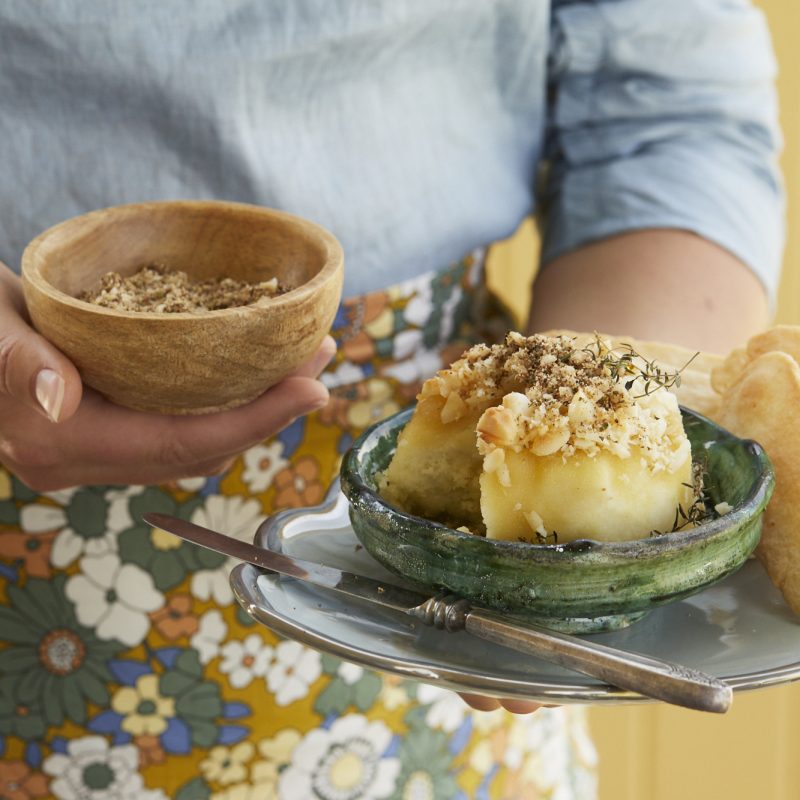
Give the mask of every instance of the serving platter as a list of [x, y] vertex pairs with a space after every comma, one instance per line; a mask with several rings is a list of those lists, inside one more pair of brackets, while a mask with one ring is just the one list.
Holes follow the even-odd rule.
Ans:
[[[241, 563], [231, 573], [231, 584], [238, 602], [254, 619], [273, 630], [316, 649], [369, 668], [463, 692], [557, 703], [622, 703], [650, 701], [644, 697], [462, 633], [448, 633], [417, 624], [409, 617]], [[726, 681], [736, 692], [781, 684], [800, 679], [800, 618], [794, 617], [758, 562], [751, 559], [738, 572], [700, 593], [653, 610], [644, 619], [624, 629], [586, 637], [597, 642], [690, 666]], [[402, 580], [384, 569], [362, 547], [350, 526], [349, 505], [336, 483], [321, 506], [280, 512], [266, 520], [257, 531], [254, 543], [265, 548], [403, 585]]]

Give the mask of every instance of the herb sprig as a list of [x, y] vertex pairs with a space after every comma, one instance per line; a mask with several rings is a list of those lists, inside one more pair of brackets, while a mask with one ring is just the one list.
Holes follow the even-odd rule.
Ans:
[[660, 367], [655, 359], [649, 360], [640, 354], [628, 343], [622, 343], [611, 347], [596, 333], [595, 339], [581, 350], [589, 355], [601, 370], [608, 370], [612, 379], [616, 383], [622, 382], [626, 390], [632, 390], [637, 381], [643, 381], [642, 393], [632, 396], [636, 399], [646, 396], [659, 389], [670, 389], [680, 387], [682, 374], [700, 353], [696, 352], [680, 369], [671, 370]]
[[707, 461], [693, 461], [692, 468], [692, 483], [683, 483], [682, 485], [692, 490], [693, 503], [686, 509], [680, 504], [676, 507], [675, 517], [671, 529], [667, 531], [654, 530], [649, 533], [651, 537], [661, 536], [668, 533], [673, 533], [697, 526], [719, 516], [715, 509], [706, 500], [704, 477], [707, 471]]

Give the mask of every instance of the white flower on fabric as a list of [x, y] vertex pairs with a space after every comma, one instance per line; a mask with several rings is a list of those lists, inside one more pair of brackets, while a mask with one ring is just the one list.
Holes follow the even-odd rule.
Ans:
[[218, 609], [212, 609], [204, 614], [200, 619], [198, 629], [190, 640], [190, 644], [198, 653], [200, 662], [205, 665], [215, 658], [220, 652], [220, 646], [227, 634], [227, 625]]
[[491, 739], [481, 738], [470, 753], [469, 762], [470, 767], [480, 774], [487, 774], [492, 768], [495, 762], [495, 758]]
[[104, 498], [108, 505], [103, 531], [98, 535], [85, 535], [75, 530], [70, 523], [68, 509], [78, 490], [63, 493], [64, 506], [60, 507], [38, 503], [29, 504], [23, 507], [20, 514], [20, 525], [23, 531], [34, 534], [58, 530], [58, 535], [54, 538], [50, 558], [51, 563], [58, 568], [65, 568], [83, 556], [98, 556], [117, 552], [117, 538], [119, 533], [134, 525], [129, 510], [129, 500], [132, 495], [141, 491], [143, 487], [131, 487], [124, 490], [111, 490], [106, 493]]
[[[539, 773], [542, 769], [539, 759], [543, 758], [542, 754], [551, 746], [550, 739], [557, 740], [562, 751], [566, 753], [569, 748], [565, 737], [567, 731], [560, 719], [563, 709], [554, 709], [557, 718], [553, 718], [552, 710], [542, 709], [534, 715], [511, 715], [502, 708], [489, 713], [481, 712], [472, 715], [474, 728], [481, 736], [481, 740], [471, 753], [469, 764], [478, 772], [487, 773], [496, 762], [496, 752], [487, 734], [502, 724], [506, 723], [505, 738], [502, 748], [501, 764], [513, 771], [521, 770], [524, 779], [541, 787], [551, 787], [555, 782], [567, 779], [562, 775], [545, 777], [546, 785]], [[556, 755], [556, 770], [566, 768], [568, 762]]]
[[479, 712], [472, 714], [472, 722], [473, 728], [478, 735], [478, 744], [472, 749], [469, 759], [470, 766], [480, 774], [487, 774], [495, 764], [494, 744], [489, 734], [507, 722], [510, 714], [501, 707], [490, 712]]
[[[191, 521], [199, 525], [216, 530], [243, 541], [252, 542], [256, 529], [264, 517], [258, 501], [237, 496], [226, 496], [212, 495], [205, 499], [204, 505], [196, 509], [192, 516]], [[190, 584], [190, 591], [195, 598], [206, 601], [213, 600], [218, 606], [229, 606], [235, 601], [229, 583], [229, 573], [240, 562], [236, 559], [229, 558], [219, 567], [213, 570], [201, 570], [193, 573]]]
[[43, 771], [54, 778], [49, 788], [53, 795], [60, 800], [167, 800], [167, 796], [160, 790], [150, 790], [144, 787], [138, 768], [139, 755], [137, 747], [131, 744], [112, 746], [103, 737], [89, 736], [68, 741], [66, 754], [57, 753], [49, 756], [42, 764]]
[[383, 757], [392, 739], [392, 731], [382, 722], [369, 720], [361, 715], [347, 715], [337, 719], [329, 729], [316, 729], [307, 734], [294, 750], [291, 763], [280, 773], [278, 797], [282, 800], [317, 797], [323, 800], [379, 800], [389, 797], [395, 789], [401, 765], [397, 757]]
[[570, 710], [562, 708], [555, 709], [541, 709], [529, 719], [525, 717], [515, 717], [510, 731], [507, 745], [503, 758], [504, 764], [512, 769], [521, 769], [523, 779], [534, 784], [545, 794], [552, 793], [557, 787], [569, 785], [568, 774], [571, 770], [570, 761], [571, 744], [570, 739]]
[[404, 684], [398, 681], [394, 682], [388, 680], [384, 677], [383, 685], [379, 694], [379, 699], [381, 703], [387, 710], [392, 711], [409, 704], [410, 700]]
[[108, 554], [103, 556], [83, 558], [80, 564], [82, 573], [68, 577], [65, 587], [65, 593], [68, 599], [74, 603], [77, 618], [80, 623], [93, 629], [98, 637], [105, 640], [116, 639], [129, 647], [134, 647], [143, 641], [152, 623], [148, 615], [164, 605], [164, 595], [155, 588], [151, 575], [134, 564], [122, 564], [117, 554]]
[[464, 701], [456, 693], [426, 684], [422, 684], [418, 687], [417, 699], [419, 703], [430, 706], [426, 714], [426, 721], [429, 727], [451, 733], [458, 729], [463, 722], [469, 710]]
[[266, 445], [259, 445], [249, 449], [244, 454], [244, 468], [242, 477], [252, 493], [261, 493], [271, 485], [276, 474], [288, 465], [288, 460], [282, 457], [284, 446], [279, 440], [274, 440]]
[[139, 485], [133, 485], [120, 489], [109, 490], [106, 494], [106, 498], [110, 504], [108, 515], [108, 524], [115, 530], [123, 530], [131, 525], [133, 521], [130, 515], [128, 502], [134, 497], [143, 493], [146, 487]]
[[[574, 767], [568, 754], [576, 749], [570, 742], [572, 725], [567, 724], [567, 709], [542, 709], [535, 714], [516, 715], [512, 717], [505, 711], [499, 710], [491, 714], [502, 715], [502, 720], [507, 723], [500, 759], [502, 765], [512, 771], [519, 772], [525, 782], [534, 784], [547, 798], [561, 786], [568, 786], [567, 772], [571, 775]], [[469, 760], [470, 766], [478, 772], [487, 772], [496, 761], [495, 747], [488, 737], [482, 722], [484, 714], [474, 714], [473, 721], [476, 731], [482, 734], [482, 739], [473, 750]]]
[[353, 685], [360, 680], [364, 673], [364, 669], [357, 665], [347, 662], [343, 662], [339, 667], [336, 674], [348, 685]]
[[188, 492], [195, 493], [201, 490], [206, 485], [208, 478], [204, 476], [197, 476], [195, 477], [183, 478], [176, 481], [177, 486], [181, 489]]
[[228, 675], [230, 684], [235, 688], [245, 688], [257, 677], [263, 678], [266, 674], [274, 652], [272, 647], [265, 644], [261, 637], [256, 633], [248, 635], [243, 641], [229, 641], [221, 649], [222, 659], [219, 666], [221, 672]]
[[267, 674], [267, 686], [275, 696], [275, 701], [278, 706], [286, 706], [306, 696], [312, 684], [320, 677], [322, 670], [320, 654], [294, 641], [284, 641], [279, 643], [275, 651], [275, 659]]
[[434, 309], [433, 302], [432, 284], [428, 282], [423, 285], [418, 287], [417, 291], [407, 304], [403, 312], [403, 318], [408, 324], [422, 327], [428, 322]]
[[413, 357], [395, 363], [380, 369], [380, 374], [384, 377], [393, 378], [403, 383], [419, 381], [427, 379], [442, 367], [441, 359], [437, 351], [420, 349]]
[[447, 299], [442, 306], [442, 318], [439, 330], [440, 341], [443, 342], [449, 341], [452, 336], [454, 325], [455, 310], [462, 299], [463, 293], [461, 287], [455, 287], [453, 292]]
[[499, 708], [492, 711], [475, 713], [472, 718], [474, 730], [479, 733], [485, 736], [502, 725], [507, 721], [508, 713], [504, 708]]
[[66, 512], [63, 508], [37, 503], [24, 505], [20, 512], [20, 527], [24, 532], [33, 534], [66, 528], [67, 522]]
[[393, 356], [395, 360], [404, 360], [409, 358], [423, 346], [423, 330], [414, 328], [401, 331], [393, 338]]
[[543, 740], [546, 726], [542, 724], [542, 720], [533, 720], [533, 723], [515, 716], [511, 721], [508, 731], [508, 737], [503, 756], [503, 764], [513, 770], [519, 769], [525, 762], [528, 754], [540, 751], [545, 744]]
[[196, 509], [190, 520], [196, 524], [222, 532], [241, 541], [252, 542], [256, 529], [262, 520], [263, 515], [260, 503], [254, 499], [234, 495], [230, 496], [212, 495], [205, 499], [204, 504]]
[[228, 558], [217, 570], [201, 570], [194, 573], [191, 578], [190, 585], [190, 593], [197, 599], [204, 601], [213, 601], [216, 605], [224, 607], [232, 604], [234, 600], [228, 577], [231, 571], [238, 563], [238, 559]]
[[77, 486], [43, 493], [42, 496], [51, 499], [59, 505], [63, 506], [67, 506], [77, 491], [79, 491], [80, 487]]
[[441, 358], [436, 350], [427, 350], [420, 347], [412, 357], [381, 368], [379, 373], [384, 377], [392, 377], [403, 383], [419, 381], [427, 379], [442, 367]]
[[363, 369], [357, 365], [346, 361], [334, 370], [323, 372], [318, 379], [329, 389], [344, 385], [348, 385], [360, 382], [366, 377]]

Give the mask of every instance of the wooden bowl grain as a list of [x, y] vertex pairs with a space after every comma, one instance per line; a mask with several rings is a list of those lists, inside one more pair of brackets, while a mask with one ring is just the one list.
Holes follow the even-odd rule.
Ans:
[[[79, 369], [83, 381], [113, 402], [143, 411], [173, 414], [208, 413], [247, 404], [309, 359], [331, 327], [340, 300], [343, 278], [343, 252], [334, 235], [310, 221], [282, 212], [245, 204], [211, 201], [160, 201], [110, 207], [67, 220], [43, 232], [28, 245], [22, 257], [23, 288], [31, 319], [37, 330], [67, 355]], [[110, 270], [127, 277], [153, 262], [184, 271], [196, 281], [222, 276], [255, 283], [275, 277], [290, 291], [240, 307], [194, 314], [115, 311], [75, 299]]]

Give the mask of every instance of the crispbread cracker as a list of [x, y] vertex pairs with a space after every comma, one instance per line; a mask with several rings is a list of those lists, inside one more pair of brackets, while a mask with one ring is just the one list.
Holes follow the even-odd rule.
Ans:
[[745, 348], [736, 348], [717, 366], [711, 372], [711, 384], [714, 390], [721, 394], [733, 386], [746, 367], [750, 360], [750, 356]]
[[779, 325], [755, 335], [748, 340], [746, 347], [735, 349], [724, 359], [723, 363], [712, 370], [711, 382], [714, 389], [722, 394], [732, 387], [751, 361], [768, 352], [784, 352], [800, 364], [800, 326], [792, 325]]
[[747, 342], [747, 351], [749, 358], [753, 359], [768, 352], [777, 351], [783, 352], [791, 356], [796, 362], [800, 364], [800, 326], [794, 325], [779, 325], [754, 336]]
[[787, 352], [766, 352], [750, 362], [738, 380], [725, 392], [716, 421], [737, 435], [757, 441], [765, 448], [773, 463], [776, 475], [776, 487], [772, 500], [765, 511], [762, 538], [756, 552], [774, 583], [782, 592], [786, 601], [795, 613], [800, 614], [800, 426], [796, 425], [800, 404], [800, 366]]

